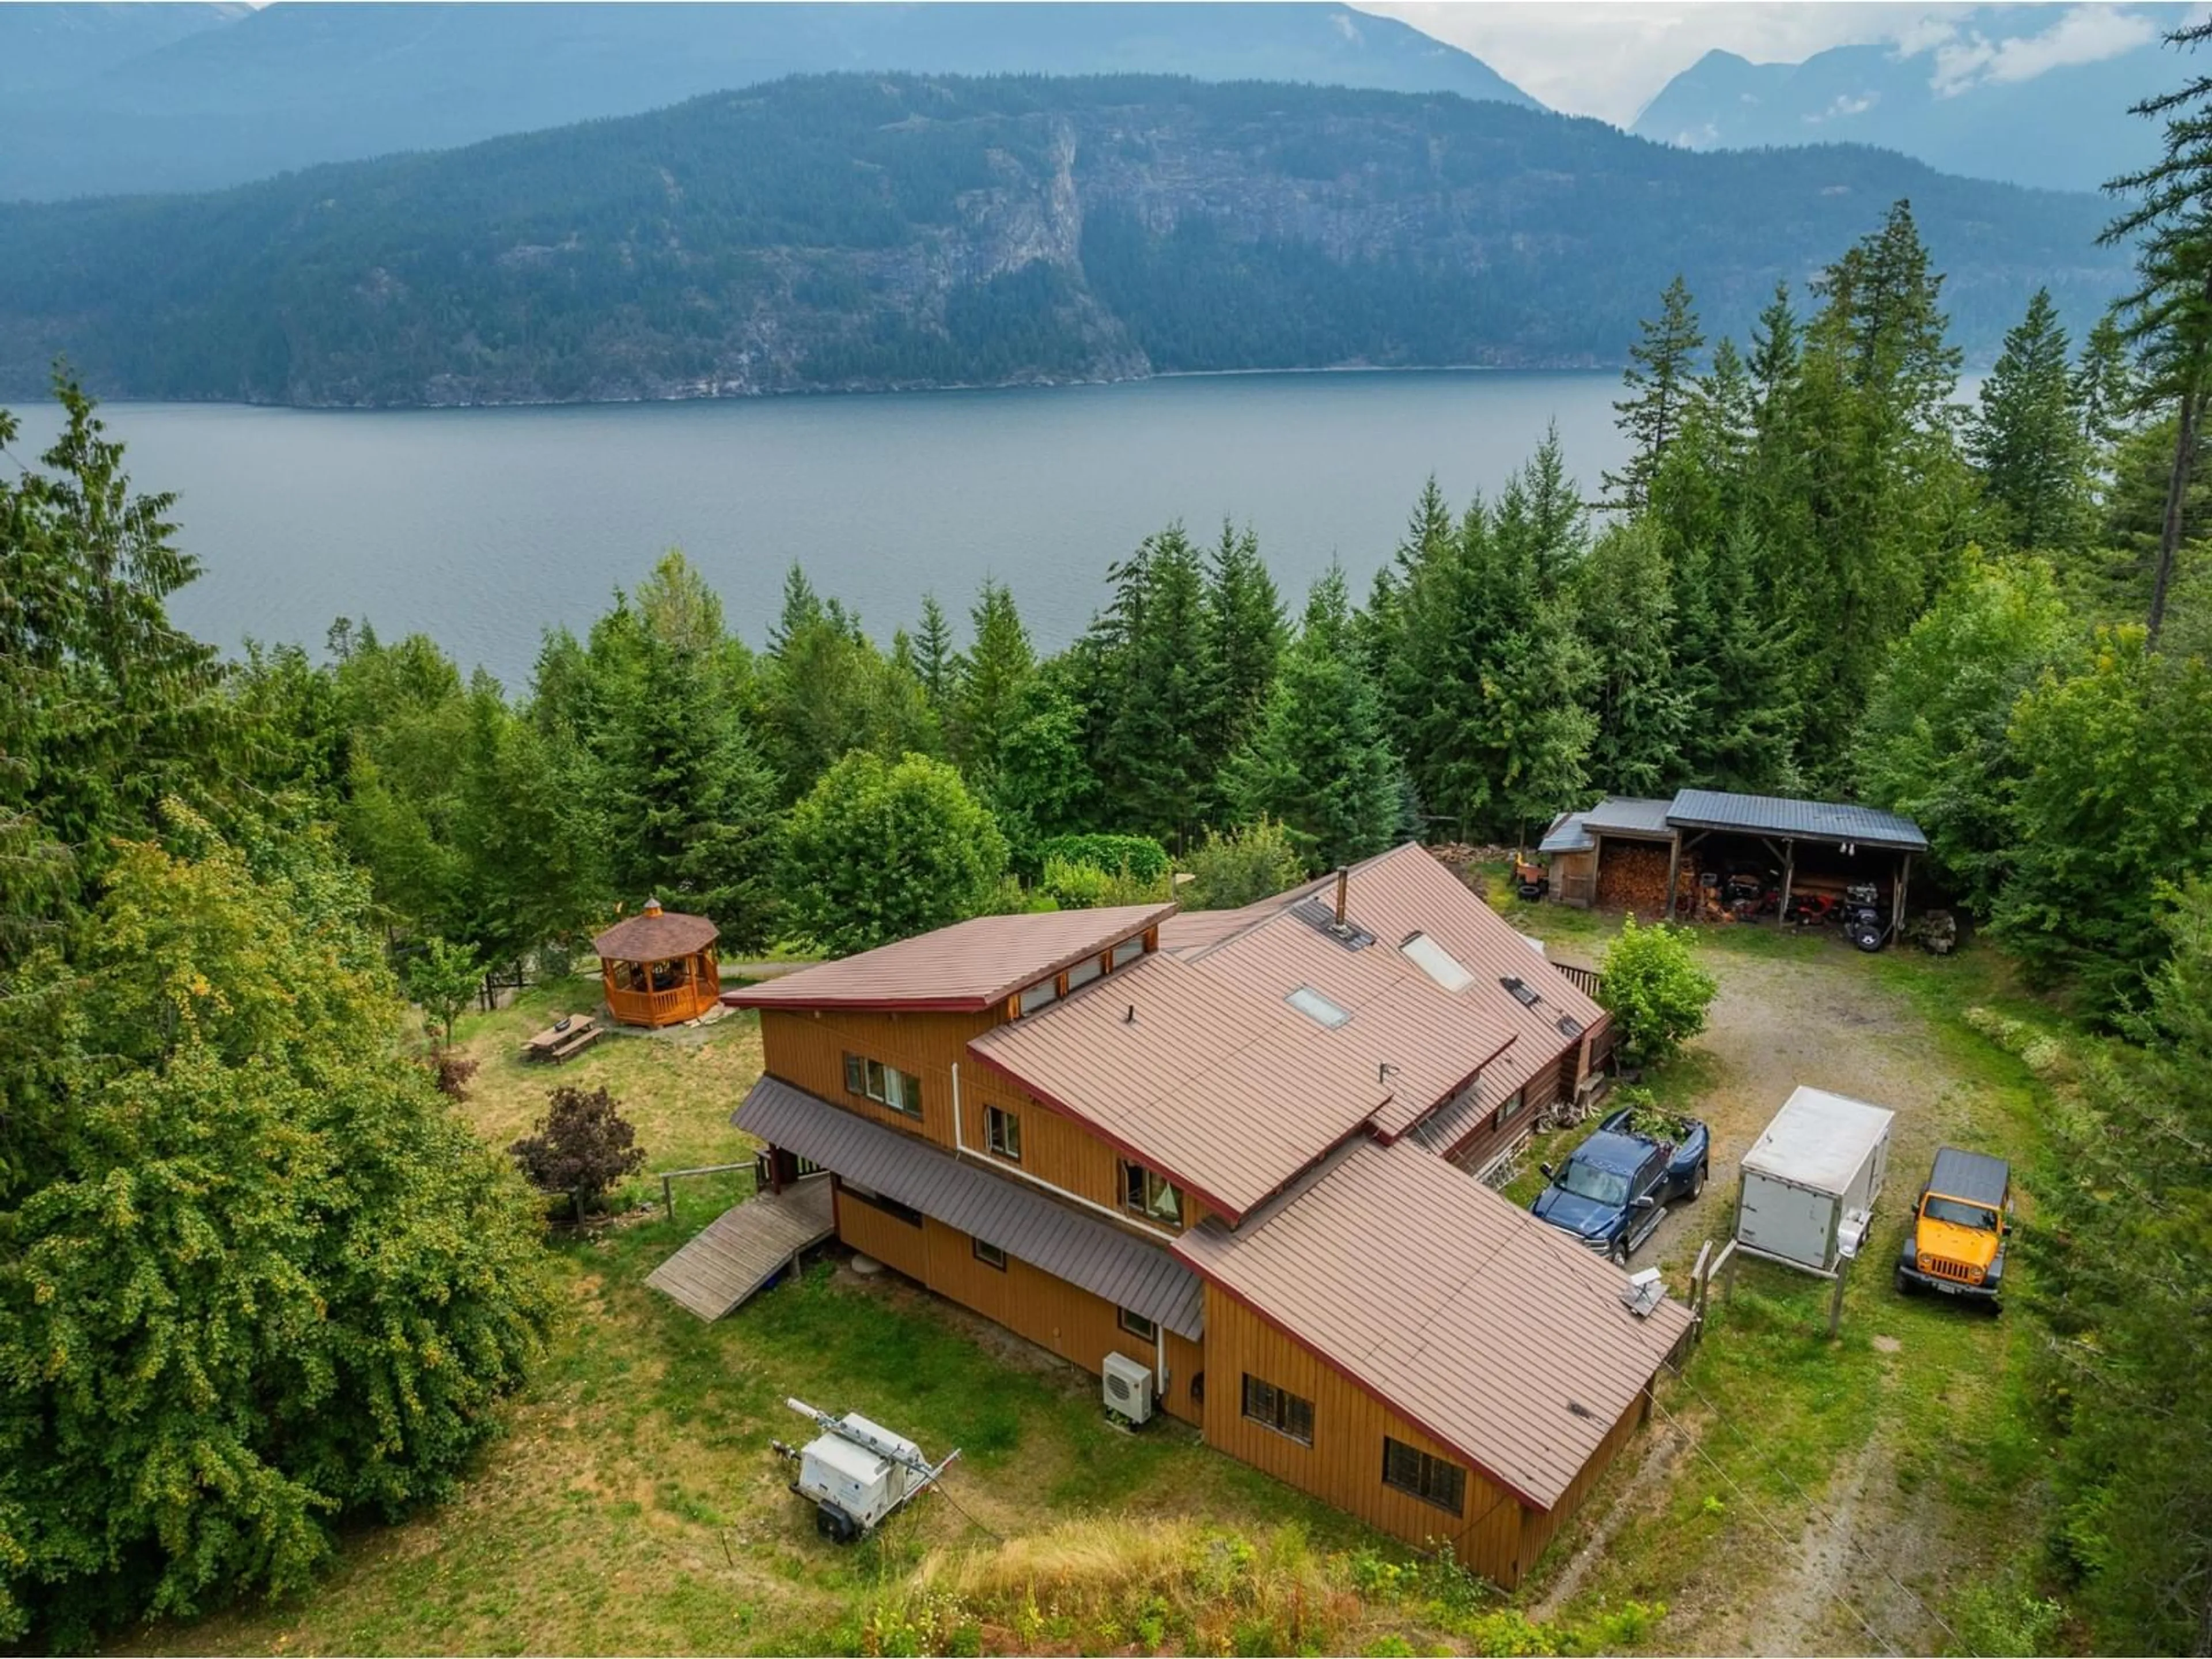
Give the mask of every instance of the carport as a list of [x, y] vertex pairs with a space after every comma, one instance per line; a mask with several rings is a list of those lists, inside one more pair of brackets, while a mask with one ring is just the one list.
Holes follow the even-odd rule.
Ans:
[[1786, 917], [1801, 866], [1801, 851], [1825, 873], [1889, 882], [1891, 933], [1901, 929], [1913, 856], [1928, 851], [1928, 842], [1916, 823], [1893, 813], [1859, 805], [1700, 790], [1683, 790], [1671, 802], [1666, 818], [1673, 836], [1667, 915], [1672, 921], [1676, 908], [1675, 878], [1685, 856], [1709, 846], [1718, 851], [1730, 842], [1754, 844], [1770, 855], [1781, 870], [1780, 915]]

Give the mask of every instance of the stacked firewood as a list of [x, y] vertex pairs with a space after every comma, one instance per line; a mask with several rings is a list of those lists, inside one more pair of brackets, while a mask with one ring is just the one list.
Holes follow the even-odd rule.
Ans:
[[1645, 920], [1658, 919], [1665, 912], [1669, 849], [1663, 846], [1608, 842], [1602, 853], [1597, 884], [1597, 901], [1602, 908], [1629, 910]]
[[1445, 842], [1429, 845], [1428, 851], [1441, 863], [1456, 871], [1474, 865], [1490, 863], [1510, 863], [1516, 858], [1515, 849], [1507, 847], [1457, 842]]

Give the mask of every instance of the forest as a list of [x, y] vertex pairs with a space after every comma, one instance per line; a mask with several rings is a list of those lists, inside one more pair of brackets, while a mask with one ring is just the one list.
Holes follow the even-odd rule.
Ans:
[[1123, 379], [1160, 372], [1362, 364], [1550, 367], [1618, 363], [1634, 338], [1642, 297], [1681, 270], [1719, 322], [1742, 330], [1778, 279], [1799, 283], [1893, 198], [1914, 200], [1944, 268], [1958, 343], [1981, 365], [2039, 283], [2081, 330], [2121, 290], [2126, 259], [2094, 241], [2103, 210], [2094, 198], [1944, 176], [1895, 154], [1854, 145], [1692, 155], [1544, 111], [1449, 96], [1134, 76], [1079, 78], [811, 76], [449, 151], [306, 169], [218, 193], [0, 205], [0, 394], [36, 395], [58, 354], [100, 396], [349, 405], [583, 401], [893, 386]]
[[2171, 118], [2166, 160], [2120, 191], [2136, 292], [2077, 340], [2046, 293], [2028, 299], [1973, 402], [1961, 404], [1943, 279], [1902, 202], [1799, 289], [1778, 286], [1742, 340], [1706, 330], [1692, 283], [1670, 283], [1638, 331], [1618, 408], [1632, 454], [1592, 505], [1548, 436], [1494, 499], [1413, 501], [1396, 555], [1361, 593], [1338, 571], [1283, 595], [1250, 533], [1163, 526], [1110, 571], [1111, 601], [1066, 651], [1040, 654], [1006, 590], [987, 586], [957, 621], [934, 600], [884, 642], [794, 568], [758, 649], [679, 553], [621, 592], [582, 636], [550, 631], [526, 687], [465, 674], [436, 642], [341, 619], [318, 653], [284, 642], [228, 661], [169, 623], [164, 602], [197, 572], [166, 498], [136, 492], [89, 398], [65, 380], [62, 437], [0, 474], [0, 1641], [72, 1645], [125, 1623], [310, 1583], [346, 1525], [394, 1516], [452, 1489], [529, 1370], [551, 1312], [530, 1194], [457, 1124], [416, 1041], [435, 981], [520, 962], [564, 964], [609, 918], [651, 897], [717, 919], [727, 955], [789, 945], [848, 951], [977, 914], [1163, 895], [1170, 861], [1194, 874], [1186, 903], [1231, 905], [1413, 836], [1512, 841], [1605, 791], [1805, 790], [1902, 810], [1929, 830], [1937, 884], [2085, 1034], [2080, 1086], [2034, 1178], [2026, 1316], [2050, 1333], [2025, 1411], [2050, 1450], [2048, 1528], [2021, 1545], [2087, 1649], [2197, 1651], [2212, 1628], [2212, 1396], [2195, 1383], [2212, 1259], [2212, 573], [2203, 541], [2212, 246], [2193, 192], [2212, 160], [2212, 88], [2148, 106]]

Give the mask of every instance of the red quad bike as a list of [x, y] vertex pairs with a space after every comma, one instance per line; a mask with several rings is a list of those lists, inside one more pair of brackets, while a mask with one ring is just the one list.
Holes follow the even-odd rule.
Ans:
[[1785, 921], [1800, 927], [1830, 925], [1838, 918], [1842, 908], [1839, 899], [1830, 894], [1801, 892], [1792, 896]]

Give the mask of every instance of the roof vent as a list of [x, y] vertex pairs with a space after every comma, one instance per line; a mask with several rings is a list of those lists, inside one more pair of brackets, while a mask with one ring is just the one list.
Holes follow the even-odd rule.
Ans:
[[1570, 1039], [1578, 1039], [1583, 1033], [1584, 1029], [1581, 1023], [1570, 1015], [1561, 1015], [1556, 1023], [1557, 1028], [1561, 1035]]
[[1347, 950], [1362, 950], [1376, 942], [1371, 933], [1348, 921], [1339, 924], [1333, 906], [1316, 898], [1309, 898], [1292, 907], [1291, 914]]
[[1582, 1419], [1595, 1420], [1595, 1413], [1578, 1401], [1570, 1400], [1567, 1403], [1566, 1408], [1570, 1413]]
[[1500, 985], [1510, 994], [1525, 1006], [1534, 1007], [1541, 1001], [1540, 994], [1517, 976], [1501, 976]]
[[647, 917], [656, 917], [663, 915], [663, 908], [657, 897], [648, 897], [643, 905], [642, 915]]

